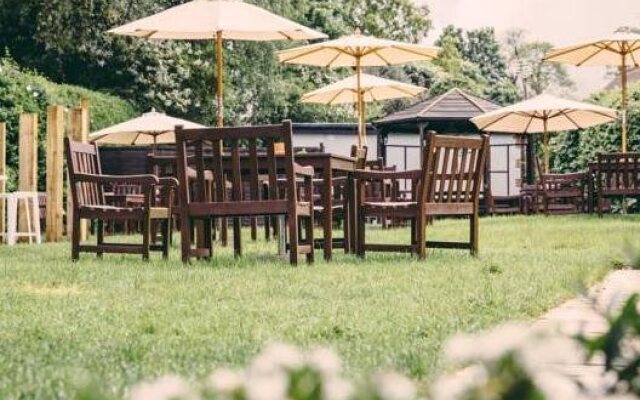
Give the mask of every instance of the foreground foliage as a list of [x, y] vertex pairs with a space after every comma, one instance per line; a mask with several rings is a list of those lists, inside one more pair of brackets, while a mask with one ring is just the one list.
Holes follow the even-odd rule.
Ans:
[[[268, 342], [281, 341], [305, 347], [328, 345], [344, 357], [347, 377], [356, 377], [391, 368], [417, 379], [429, 378], [440, 366], [441, 343], [452, 334], [477, 331], [505, 321], [532, 319], [572, 295], [581, 284], [588, 285], [602, 278], [608, 269], [623, 262], [623, 243], [636, 240], [640, 232], [640, 218], [633, 216], [599, 218], [579, 217], [489, 218], [481, 221], [481, 255], [476, 259], [461, 251], [433, 251], [424, 263], [402, 254], [369, 254], [364, 261], [338, 252], [332, 263], [316, 262], [315, 266], [292, 268], [275, 256], [275, 244], [249, 243], [246, 256], [236, 260], [226, 248], [210, 262], [197, 262], [185, 268], [180, 264], [176, 246], [168, 263], [156, 257], [146, 264], [137, 257], [106, 255], [102, 261], [86, 254], [76, 265], [69, 262], [69, 244], [0, 248], [0, 399], [72, 397], [77, 393], [79, 376], [91, 375], [100, 391], [122, 398], [126, 388], [140, 381], [167, 374], [178, 374], [190, 380], [203, 379], [218, 366], [242, 367]], [[429, 228], [430, 240], [459, 239], [467, 233], [464, 221], [438, 221]], [[376, 240], [399, 243], [407, 240], [407, 229], [387, 231], [370, 229]]]

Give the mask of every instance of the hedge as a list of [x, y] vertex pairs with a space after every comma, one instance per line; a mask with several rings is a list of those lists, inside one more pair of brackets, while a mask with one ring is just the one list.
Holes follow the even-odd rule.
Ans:
[[7, 148], [8, 190], [14, 190], [17, 186], [18, 152], [18, 120], [21, 113], [36, 112], [39, 116], [39, 130], [38, 134], [39, 146], [38, 162], [39, 182], [39, 190], [44, 189], [45, 170], [46, 110], [49, 105], [60, 104], [69, 107], [77, 106], [82, 98], [89, 99], [91, 106], [91, 129], [96, 130], [123, 121], [137, 114], [135, 107], [128, 102], [117, 97], [76, 86], [54, 83], [34, 72], [23, 69], [19, 66], [9, 57], [2, 57], [0, 61], [0, 120], [7, 123]]
[[[589, 162], [596, 160], [597, 154], [609, 152], [619, 152], [621, 148], [621, 125], [619, 120], [614, 123], [605, 124], [582, 130], [562, 133], [552, 138], [551, 143], [552, 165], [555, 172], [569, 172], [585, 170]], [[640, 151], [640, 82], [629, 86], [628, 119], [628, 151]], [[611, 91], [604, 91], [592, 95], [588, 101], [608, 107], [620, 109], [621, 99], [621, 92], [619, 88]]]

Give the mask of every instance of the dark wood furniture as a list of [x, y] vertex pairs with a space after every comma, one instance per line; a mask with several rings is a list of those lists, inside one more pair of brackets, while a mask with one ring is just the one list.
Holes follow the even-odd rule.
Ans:
[[540, 207], [545, 214], [562, 214], [581, 213], [584, 209], [584, 199], [585, 195], [584, 186], [586, 175], [585, 173], [569, 173], [565, 174], [541, 174], [536, 196], [539, 201]]
[[588, 197], [589, 205], [589, 211], [592, 212], [594, 202], [598, 213], [601, 217], [605, 209], [607, 200], [616, 197], [635, 197], [640, 196], [640, 152], [632, 153], [616, 153], [602, 154], [598, 155], [596, 162], [590, 165], [589, 170], [589, 193]]
[[[65, 148], [73, 206], [72, 260], [78, 260], [80, 252], [94, 252], [100, 257], [104, 253], [118, 253], [141, 254], [144, 259], [148, 259], [150, 251], [161, 251], [164, 258], [168, 257], [169, 239], [171, 232], [171, 209], [172, 197], [178, 182], [172, 178], [160, 179], [153, 175], [141, 175], [119, 176], [102, 174], [98, 145], [78, 143], [65, 138]], [[136, 221], [142, 225], [143, 243], [139, 244], [107, 243], [104, 240], [104, 221], [121, 220]], [[143, 200], [139, 205], [115, 206], [107, 204], [104, 193], [119, 185], [134, 185], [140, 187]], [[97, 220], [97, 245], [80, 245], [80, 219]], [[158, 220], [163, 222], [163, 236], [161, 245], [150, 245], [150, 232], [151, 220]], [[163, 206], [156, 203], [158, 190], [164, 191], [166, 202]]]
[[[421, 170], [394, 172], [370, 171], [359, 170], [354, 173], [359, 188], [358, 227], [358, 254], [363, 257], [366, 251], [387, 251], [416, 253], [420, 259], [426, 257], [426, 247], [469, 249], [474, 256], [478, 251], [478, 230], [479, 202], [485, 161], [489, 146], [489, 138], [485, 134], [478, 138], [430, 135], [425, 151], [423, 165]], [[366, 242], [365, 231], [365, 221], [368, 216], [411, 219], [412, 236], [410, 245], [370, 244]], [[426, 241], [426, 225], [429, 218], [441, 216], [470, 217], [470, 235], [469, 242], [446, 242]], [[412, 182], [412, 198], [404, 201], [394, 202], [368, 202], [363, 194], [366, 182], [373, 179], [406, 179]]]
[[[191, 256], [209, 257], [214, 253], [211, 237], [212, 217], [233, 218], [234, 251], [237, 256], [242, 255], [240, 217], [271, 216], [284, 215], [288, 220], [290, 263], [296, 266], [299, 254], [305, 254], [308, 262], [313, 262], [314, 253], [313, 238], [313, 202], [309, 201], [313, 192], [313, 168], [303, 167], [294, 162], [291, 122], [287, 120], [280, 125], [272, 125], [226, 128], [188, 129], [176, 126], [176, 140], [180, 189], [180, 212], [183, 262], [188, 262]], [[266, 172], [271, 188], [278, 188], [278, 161], [276, 153], [278, 147], [284, 147], [281, 162], [286, 180], [286, 191], [270, 190], [267, 200], [259, 195], [260, 175]], [[227, 179], [232, 183], [231, 198], [227, 198], [227, 190], [216, 190], [212, 199], [208, 198], [204, 190], [206, 171], [212, 171], [217, 182], [223, 182]], [[188, 187], [188, 148], [194, 149], [197, 190], [192, 195]], [[203, 220], [205, 234], [196, 250], [191, 248], [191, 225], [194, 220]], [[266, 147], [266, 154], [261, 168], [258, 153], [258, 146]], [[308, 197], [308, 201], [301, 201], [298, 177], [302, 179], [304, 186], [303, 194]], [[252, 189], [248, 194], [242, 191], [246, 181]], [[223, 141], [228, 147], [230, 154], [223, 153]], [[205, 156], [205, 149], [212, 149], [210, 158]], [[300, 225], [301, 220], [306, 222], [303, 230]], [[249, 173], [242, 171], [248, 167]]]

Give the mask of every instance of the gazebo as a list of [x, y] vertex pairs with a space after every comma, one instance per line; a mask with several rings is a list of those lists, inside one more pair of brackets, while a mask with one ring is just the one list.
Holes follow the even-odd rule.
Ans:
[[[384, 159], [386, 165], [395, 165], [401, 169], [418, 168], [422, 155], [421, 149], [425, 142], [425, 138], [429, 133], [464, 135], [477, 135], [482, 134], [469, 119], [482, 114], [501, 108], [499, 104], [469, 93], [457, 88], [453, 88], [445, 93], [425, 100], [407, 108], [389, 115], [375, 122], [377, 133], [378, 156]], [[493, 133], [491, 137], [491, 150], [487, 165], [487, 178], [494, 198], [510, 198], [518, 195], [526, 171], [525, 164], [532, 165], [524, 162], [527, 157], [526, 139], [512, 134]]]

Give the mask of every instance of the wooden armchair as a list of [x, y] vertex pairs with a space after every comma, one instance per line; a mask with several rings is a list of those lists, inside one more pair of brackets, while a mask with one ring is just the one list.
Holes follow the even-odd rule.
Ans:
[[[489, 140], [487, 135], [478, 138], [430, 135], [425, 151], [424, 162], [421, 170], [393, 172], [359, 170], [355, 172], [355, 178], [358, 182], [359, 209], [358, 214], [358, 254], [363, 257], [366, 251], [387, 251], [416, 253], [420, 259], [426, 257], [426, 247], [469, 249], [474, 256], [478, 251], [478, 231], [479, 201], [485, 160], [489, 147]], [[411, 245], [375, 244], [366, 244], [365, 223], [368, 217], [399, 218], [411, 220]], [[470, 220], [470, 242], [446, 242], [426, 241], [426, 226], [428, 218], [437, 216], [468, 216]], [[383, 179], [397, 180], [402, 179], [412, 181], [411, 199], [395, 202], [369, 202], [364, 195], [366, 181]]]
[[606, 199], [614, 197], [640, 197], [640, 152], [633, 153], [618, 153], [602, 154], [598, 155], [597, 161], [593, 169], [593, 182], [589, 190], [591, 194], [589, 197], [593, 197], [593, 190], [597, 192], [596, 199], [596, 205], [599, 216], [602, 216], [605, 206]]
[[[227, 128], [187, 129], [176, 127], [176, 136], [178, 156], [178, 175], [180, 183], [180, 212], [182, 243], [182, 259], [186, 264], [192, 255], [209, 258], [213, 252], [211, 234], [212, 217], [233, 218], [234, 251], [237, 257], [242, 254], [240, 217], [272, 216], [285, 215], [288, 220], [290, 259], [291, 264], [297, 264], [299, 254], [305, 254], [308, 262], [312, 262], [314, 257], [313, 240], [313, 168], [300, 166], [294, 162], [291, 121], [286, 121], [280, 125], [271, 125]], [[206, 171], [212, 171], [217, 182], [224, 182], [225, 175], [231, 182], [231, 198], [227, 199], [227, 190], [216, 190], [214, 199], [208, 199], [203, 189]], [[194, 161], [196, 172], [197, 190], [192, 195], [188, 187], [188, 146], [195, 149]], [[279, 171], [286, 180], [286, 190], [269, 190], [269, 199], [259, 194], [260, 176], [268, 175], [269, 187], [278, 188]], [[199, 248], [191, 249], [191, 224], [196, 220], [203, 221], [205, 234]], [[298, 176], [302, 178], [307, 201], [301, 202]], [[266, 147], [266, 157], [259, 157], [258, 145]], [[276, 155], [276, 148], [284, 143], [284, 155]], [[213, 149], [212, 156], [205, 158], [204, 147]], [[222, 142], [229, 145], [229, 154], [223, 151]], [[248, 193], [243, 190], [247, 181], [252, 189]], [[307, 220], [303, 230], [300, 226], [300, 220]]]
[[541, 174], [538, 192], [542, 208], [545, 214], [555, 214], [578, 213], [582, 212], [584, 208], [584, 198], [585, 194], [584, 187], [586, 173], [569, 173], [567, 174]]
[[[170, 178], [159, 179], [153, 175], [138, 175], [124, 176], [102, 175], [99, 152], [96, 144], [85, 144], [71, 141], [66, 137], [65, 147], [73, 207], [72, 260], [78, 260], [80, 252], [92, 252], [101, 257], [103, 253], [116, 253], [141, 254], [144, 259], [148, 259], [150, 251], [161, 251], [164, 258], [168, 257], [169, 239], [171, 232], [171, 207], [173, 194], [178, 185], [177, 180]], [[105, 243], [104, 238], [104, 222], [112, 220], [128, 220], [136, 221], [142, 225], [143, 244], [115, 243]], [[113, 187], [118, 185], [134, 185], [140, 187], [143, 200], [139, 205], [121, 207], [107, 204], [104, 197], [105, 187]], [[97, 220], [97, 245], [80, 245], [80, 219]], [[163, 225], [163, 236], [161, 245], [150, 245], [150, 230], [151, 220], [161, 221]], [[157, 190], [162, 190], [166, 195], [161, 197], [167, 201], [164, 206], [157, 205]]]

